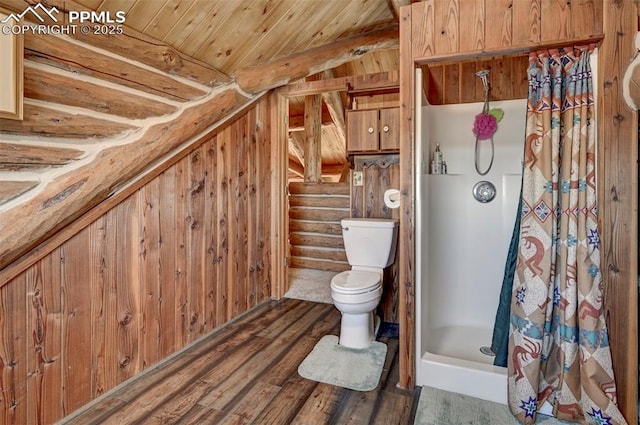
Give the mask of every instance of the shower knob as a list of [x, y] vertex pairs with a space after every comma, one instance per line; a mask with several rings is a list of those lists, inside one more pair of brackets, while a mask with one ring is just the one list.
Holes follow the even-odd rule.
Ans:
[[482, 203], [487, 203], [491, 201], [495, 198], [496, 194], [496, 188], [491, 182], [487, 181], [479, 181], [473, 188], [473, 195], [476, 200]]

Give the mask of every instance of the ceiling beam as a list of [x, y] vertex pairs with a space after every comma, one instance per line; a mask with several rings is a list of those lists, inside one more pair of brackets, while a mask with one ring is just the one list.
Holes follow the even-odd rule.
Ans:
[[399, 74], [397, 70], [354, 76], [342, 77], [312, 81], [299, 81], [288, 85], [279, 89], [279, 94], [289, 97], [305, 96], [313, 94], [320, 94], [332, 91], [346, 91], [348, 83], [354, 91], [371, 91], [375, 89], [395, 89], [399, 88]]
[[292, 155], [298, 163], [302, 164], [304, 156], [304, 132], [296, 132], [290, 133], [289, 140], [289, 145], [288, 150], [290, 158]]
[[[142, 63], [169, 74], [183, 77], [210, 86], [215, 86], [230, 83], [231, 79], [225, 74], [210, 65], [183, 54], [165, 43], [126, 26], [126, 22], [121, 25], [124, 34], [104, 34], [96, 35], [92, 33], [84, 34], [79, 30], [67, 36]], [[88, 8], [73, 0], [46, 0], [46, 6], [55, 7], [62, 13], [67, 15], [68, 11], [91, 11]], [[38, 2], [34, 0], [0, 0], [0, 6], [14, 12], [22, 12], [28, 7]], [[68, 22], [68, 15], [64, 16], [64, 22]], [[26, 14], [25, 18], [30, 18], [30, 14]]]
[[393, 48], [399, 46], [399, 31], [397, 26], [369, 32], [361, 35], [343, 39], [277, 59], [264, 64], [240, 69], [236, 74], [236, 81], [243, 90], [250, 93], [257, 93], [274, 88], [285, 85], [291, 82], [322, 71], [333, 68], [356, 59], [361, 56], [372, 51]]
[[[345, 110], [340, 92], [332, 91], [331, 92], [322, 93], [322, 98], [325, 103], [337, 130], [342, 145], [346, 147], [346, 138]], [[334, 74], [332, 70], [327, 70], [323, 72], [323, 78], [330, 79], [334, 78]]]

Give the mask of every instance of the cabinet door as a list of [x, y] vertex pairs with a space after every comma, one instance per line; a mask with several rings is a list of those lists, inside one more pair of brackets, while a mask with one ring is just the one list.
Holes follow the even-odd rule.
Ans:
[[378, 110], [349, 110], [347, 113], [347, 151], [352, 152], [374, 151], [378, 150]]
[[380, 150], [399, 150], [399, 108], [386, 108], [380, 110], [380, 120], [379, 124], [380, 138]]

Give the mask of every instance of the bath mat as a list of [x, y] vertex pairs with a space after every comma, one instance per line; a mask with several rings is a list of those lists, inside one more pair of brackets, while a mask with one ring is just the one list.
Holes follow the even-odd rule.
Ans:
[[[468, 396], [424, 386], [421, 391], [415, 418], [414, 425], [520, 425], [519, 421], [512, 416], [507, 406], [500, 404]], [[569, 424], [569, 422], [562, 421], [555, 418], [538, 414], [536, 424], [553, 425]]]
[[290, 288], [284, 296], [287, 298], [297, 299], [315, 302], [333, 304], [331, 296], [330, 281], [337, 272], [330, 272], [318, 270], [291, 268], [288, 271], [288, 279], [290, 284]]
[[327, 335], [322, 338], [299, 366], [298, 373], [304, 378], [359, 391], [371, 391], [377, 387], [382, 372], [388, 346], [381, 342], [375, 341], [366, 349], [352, 349], [343, 347], [338, 344], [339, 338], [333, 335]]

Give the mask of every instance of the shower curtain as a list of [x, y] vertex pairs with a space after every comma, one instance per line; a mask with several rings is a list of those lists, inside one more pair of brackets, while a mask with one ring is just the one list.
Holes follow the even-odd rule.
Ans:
[[533, 424], [539, 408], [545, 400], [549, 402], [558, 418], [586, 424], [626, 424], [616, 405], [616, 391], [603, 309], [602, 277], [600, 267], [595, 178], [595, 108], [589, 58], [593, 47], [577, 49], [558, 49], [530, 54], [529, 83], [519, 235], [517, 246], [517, 258], [513, 277], [508, 355], [508, 389], [510, 410], [522, 423]]

